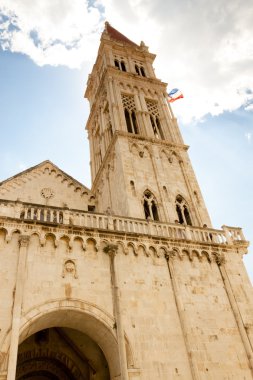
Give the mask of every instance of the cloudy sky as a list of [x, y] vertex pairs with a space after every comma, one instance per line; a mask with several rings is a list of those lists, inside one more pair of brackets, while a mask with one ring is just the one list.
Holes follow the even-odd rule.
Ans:
[[[90, 187], [89, 153], [85, 130], [89, 107], [83, 96], [88, 75], [96, 56], [100, 36], [106, 20], [128, 37], [137, 43], [143, 40], [157, 56], [155, 66], [157, 77], [168, 83], [168, 90], [177, 87], [183, 91], [185, 98], [174, 103], [173, 109], [178, 118], [185, 142], [191, 146], [190, 155], [215, 228], [219, 228], [223, 224], [243, 227], [247, 239], [253, 241], [252, 211], [253, 179], [252, 175], [253, 155], [253, 6], [252, 0], [216, 0], [212, 2], [205, 0], [97, 0], [0, 0], [0, 104], [1, 120], [0, 181], [42, 161], [48, 159], [85, 184]], [[251, 254], [246, 257], [245, 262], [253, 280], [253, 249]]]

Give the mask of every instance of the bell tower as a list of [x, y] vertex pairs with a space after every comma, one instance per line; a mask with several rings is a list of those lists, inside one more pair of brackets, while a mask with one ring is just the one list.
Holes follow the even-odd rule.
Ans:
[[162, 222], [188, 224], [198, 226], [211, 225], [210, 219], [205, 204], [187, 153], [188, 146], [184, 144], [178, 126], [177, 121], [167, 100], [167, 84], [156, 77], [153, 67], [155, 55], [149, 52], [148, 48], [142, 41], [139, 46], [119, 32], [106, 21], [96, 61], [88, 80], [85, 96], [90, 102], [90, 115], [86, 126], [89, 138], [91, 159], [92, 189], [96, 197], [96, 212], [106, 212], [125, 217], [156, 220]]

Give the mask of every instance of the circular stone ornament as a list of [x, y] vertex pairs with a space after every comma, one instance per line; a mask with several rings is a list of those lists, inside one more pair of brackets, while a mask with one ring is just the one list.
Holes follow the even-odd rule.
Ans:
[[49, 199], [54, 197], [54, 195], [55, 195], [53, 190], [50, 188], [43, 188], [41, 191], [41, 196], [45, 198], [45, 199]]

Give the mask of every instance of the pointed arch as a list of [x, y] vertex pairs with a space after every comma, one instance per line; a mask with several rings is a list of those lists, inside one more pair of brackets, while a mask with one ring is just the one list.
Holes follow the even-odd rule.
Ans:
[[192, 222], [190, 214], [189, 207], [186, 201], [183, 197], [182, 195], [178, 194], [176, 197], [175, 205], [177, 214], [178, 216], [178, 222], [181, 224], [192, 225]]
[[143, 206], [145, 219], [149, 220], [149, 219], [157, 221], [159, 221], [159, 217], [157, 201], [153, 193], [148, 189], [146, 189], [143, 194]]

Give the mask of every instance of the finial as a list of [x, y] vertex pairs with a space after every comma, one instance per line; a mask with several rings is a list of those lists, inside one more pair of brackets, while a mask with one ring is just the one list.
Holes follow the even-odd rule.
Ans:
[[107, 29], [109, 25], [110, 25], [108, 21], [105, 21], [105, 30], [104, 30], [107, 34], [108, 30]]
[[142, 41], [140, 42], [140, 46], [143, 52], [144, 51], [148, 51], [148, 47], [149, 46], [145, 45], [144, 41]]

